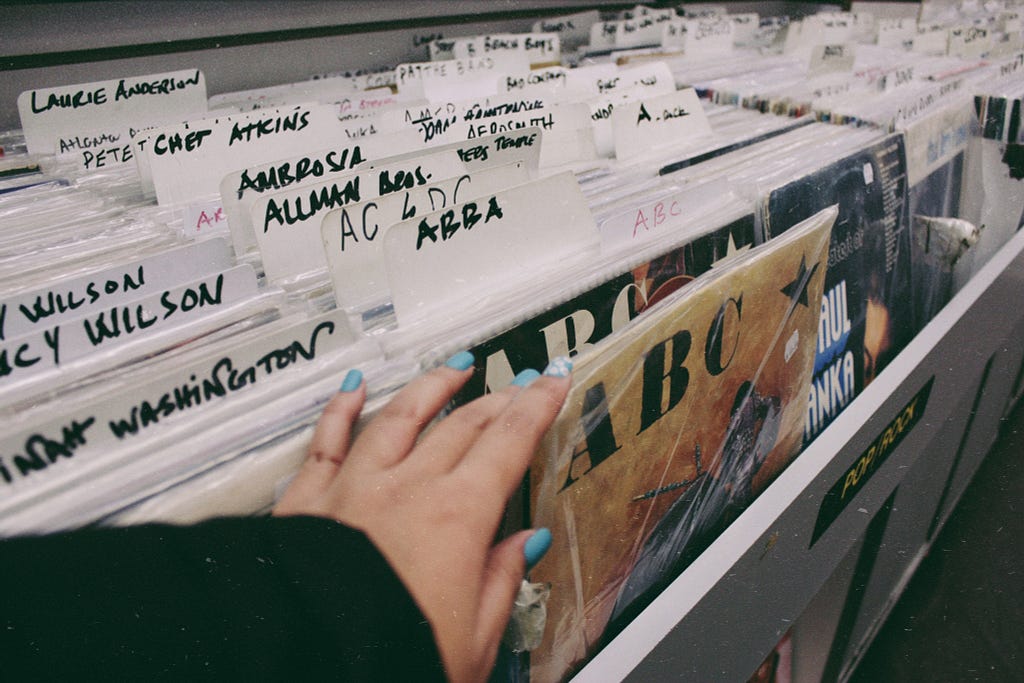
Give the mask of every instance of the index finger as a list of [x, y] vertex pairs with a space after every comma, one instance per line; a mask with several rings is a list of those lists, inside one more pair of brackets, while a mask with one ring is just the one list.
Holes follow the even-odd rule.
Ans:
[[349, 458], [354, 464], [370, 464], [381, 469], [390, 467], [404, 460], [425, 428], [449, 402], [456, 393], [471, 377], [474, 357], [468, 352], [461, 352], [451, 357], [444, 365], [414, 379], [401, 389], [396, 394], [365, 427], [351, 446]]
[[487, 427], [459, 465], [455, 471], [470, 477], [472, 481], [483, 482], [481, 490], [501, 491], [506, 498], [518, 486], [544, 435], [553, 423], [562, 407], [571, 384], [570, 372], [572, 364], [566, 359], [555, 359], [543, 376], [521, 391]]

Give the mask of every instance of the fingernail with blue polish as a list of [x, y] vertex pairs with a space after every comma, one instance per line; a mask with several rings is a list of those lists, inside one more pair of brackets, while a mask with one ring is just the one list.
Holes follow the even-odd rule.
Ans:
[[447, 367], [462, 371], [469, 369], [474, 364], [474, 356], [468, 351], [462, 351], [455, 354], [448, 359], [445, 364]]
[[552, 540], [552, 536], [550, 530], [546, 528], [542, 528], [535, 531], [531, 537], [526, 542], [524, 546], [524, 554], [528, 570], [534, 567], [544, 556], [550, 548]]
[[346, 375], [341, 385], [340, 390], [342, 392], [351, 392], [356, 390], [361, 384], [363, 379], [363, 375], [361, 371], [357, 369], [350, 369]]
[[512, 384], [524, 388], [528, 386], [540, 377], [540, 373], [533, 369], [526, 369], [519, 373], [512, 382]]
[[569, 357], [559, 356], [550, 361], [543, 374], [550, 377], [567, 377], [572, 372], [573, 364]]

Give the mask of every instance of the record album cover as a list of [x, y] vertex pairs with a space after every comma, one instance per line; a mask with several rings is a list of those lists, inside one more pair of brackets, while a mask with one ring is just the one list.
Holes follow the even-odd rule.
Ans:
[[460, 405], [486, 393], [499, 390], [511, 382], [517, 373], [528, 368], [543, 369], [551, 359], [560, 356], [574, 356], [622, 327], [660, 301], [731, 255], [749, 250], [755, 242], [754, 216], [746, 215], [726, 225], [718, 227], [583, 292], [470, 349], [476, 360], [476, 372], [455, 399], [455, 404]]
[[559, 680], [573, 672], [687, 566], [790, 462], [801, 446], [806, 397], [810, 386], [830, 233], [837, 211], [828, 208], [780, 237], [723, 264], [658, 303], [633, 324], [578, 356], [572, 390], [556, 423], [548, 433], [530, 473], [530, 526], [551, 528], [553, 548], [531, 573], [531, 580], [552, 583], [543, 645], [531, 653], [531, 680]]
[[820, 322], [813, 389], [809, 390], [804, 443], [809, 443], [853, 400], [912, 338], [916, 328], [911, 291], [911, 243], [907, 208], [907, 174], [903, 135], [896, 134], [770, 192], [761, 207], [767, 237], [781, 235], [790, 227], [827, 206], [837, 205], [839, 212], [832, 233], [827, 277], [820, 305]]

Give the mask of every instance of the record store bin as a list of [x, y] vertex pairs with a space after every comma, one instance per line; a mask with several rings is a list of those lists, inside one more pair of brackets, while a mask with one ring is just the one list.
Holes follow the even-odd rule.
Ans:
[[[454, 405], [506, 386], [520, 370], [572, 356], [574, 388], [505, 516], [507, 527], [548, 526], [556, 540], [530, 579], [548, 586], [543, 633], [530, 645], [504, 646], [492, 680], [845, 680], [944, 523], [1024, 390], [1024, 308], [1016, 304], [1024, 271], [1024, 190], [1019, 137], [1024, 48], [1016, 10], [973, 3], [755, 3], [630, 5], [606, 2], [246, 2], [28, 2], [5, 7], [0, 114], [0, 340], [0, 408], [4, 413], [0, 530], [5, 534], [267, 512], [301, 461], [315, 420], [345, 368], [362, 367], [371, 390], [371, 415], [397, 387], [462, 347], [473, 351], [477, 369]], [[26, 438], [50, 433], [48, 462], [25, 454]]]

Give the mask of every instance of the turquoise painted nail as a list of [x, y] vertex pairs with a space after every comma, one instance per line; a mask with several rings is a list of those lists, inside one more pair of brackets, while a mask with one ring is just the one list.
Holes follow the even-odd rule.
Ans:
[[361, 384], [363, 379], [363, 375], [361, 371], [357, 369], [350, 369], [346, 375], [341, 385], [340, 390], [342, 392], [351, 392], [356, 390]]
[[533, 383], [536, 379], [540, 377], [540, 373], [533, 369], [526, 369], [519, 373], [512, 382], [512, 384], [521, 387], [526, 387]]
[[561, 356], [552, 359], [544, 371], [544, 376], [557, 377], [567, 377], [572, 372], [573, 364], [569, 357]]
[[546, 528], [540, 528], [534, 532], [532, 536], [527, 540], [524, 546], [524, 554], [528, 570], [534, 567], [544, 556], [550, 548], [552, 540], [552, 536], [550, 530]]
[[449, 358], [445, 364], [447, 367], [462, 371], [469, 369], [474, 363], [474, 355], [468, 351], [460, 351]]

